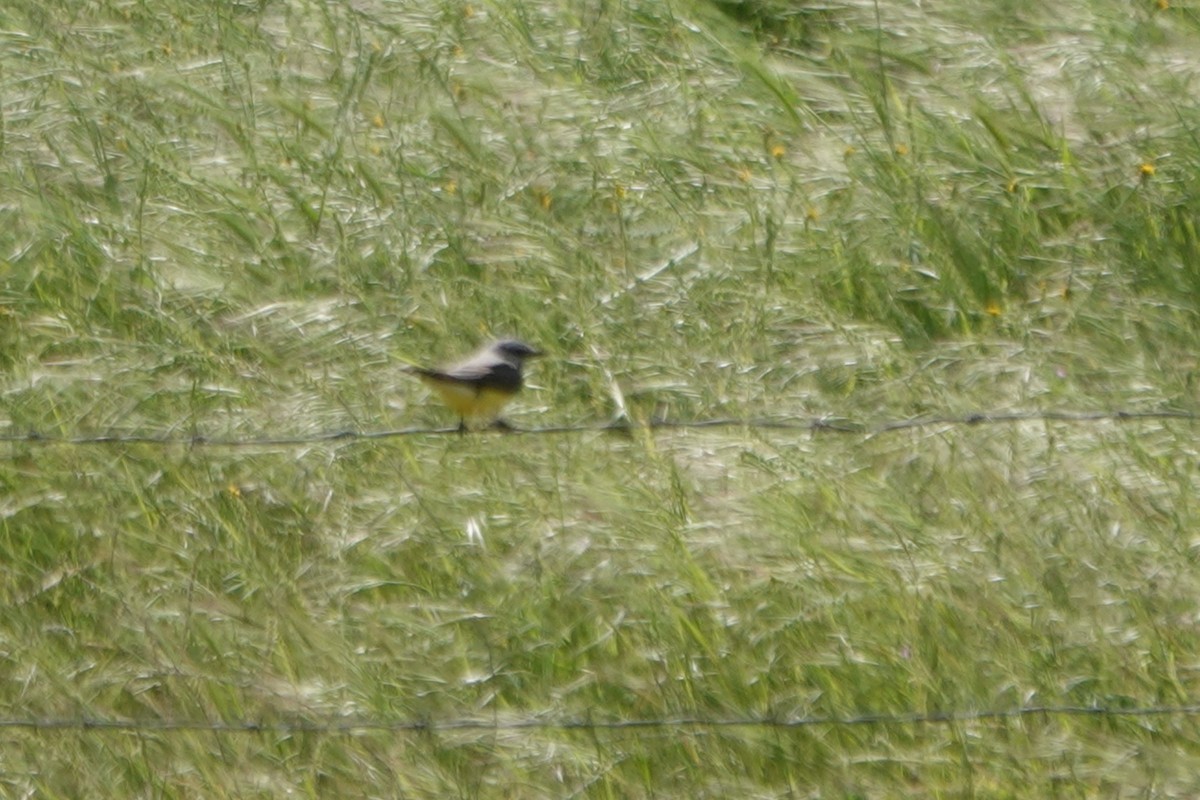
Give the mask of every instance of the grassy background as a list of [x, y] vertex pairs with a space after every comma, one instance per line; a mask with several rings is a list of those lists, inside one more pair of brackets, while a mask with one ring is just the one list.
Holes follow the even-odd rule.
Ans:
[[[510, 418], [521, 427], [633, 420], [834, 416], [869, 421], [994, 409], [1193, 409], [1200, 342], [1199, 12], [1184, 2], [983, 3], [601, 2], [9, 2], [0, 7], [0, 353], [3, 432], [75, 436], [107, 432], [247, 437], [453, 424], [400, 366], [451, 357], [494, 334], [518, 334], [550, 351]], [[879, 436], [814, 435], [747, 428], [542, 436], [423, 436], [242, 449], [9, 443], [0, 464], [0, 716], [9, 720], [68, 718], [235, 721], [626, 719], [892, 714], [1071, 705], [1123, 708], [1194, 703], [1200, 678], [1200, 518], [1195, 424], [1146, 422], [928, 428]], [[892, 797], [1192, 797], [1200, 790], [1200, 733], [1195, 716], [1047, 716], [934, 725], [386, 732], [0, 730], [0, 795], [19, 797]]]

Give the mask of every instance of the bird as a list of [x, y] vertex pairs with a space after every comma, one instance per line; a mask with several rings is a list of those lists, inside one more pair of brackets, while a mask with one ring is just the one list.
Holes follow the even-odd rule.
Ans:
[[498, 416], [502, 410], [523, 387], [523, 368], [525, 360], [543, 355], [538, 349], [518, 339], [501, 339], [485, 346], [464, 360], [439, 368], [408, 366], [405, 371], [413, 374], [434, 390], [445, 404], [460, 416], [459, 432], [467, 431], [467, 419], [488, 421], [495, 427], [506, 429], [512, 428]]

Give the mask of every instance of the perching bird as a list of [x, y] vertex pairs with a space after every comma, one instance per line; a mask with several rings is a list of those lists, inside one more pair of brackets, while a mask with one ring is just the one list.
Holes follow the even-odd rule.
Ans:
[[523, 383], [523, 364], [526, 359], [542, 355], [539, 350], [519, 340], [507, 339], [489, 344], [466, 360], [441, 368], [408, 367], [408, 371], [414, 374], [437, 392], [445, 404], [460, 416], [460, 430], [467, 430], [467, 419], [492, 422], [497, 427], [507, 428], [508, 424], [499, 419], [500, 410], [521, 390]]

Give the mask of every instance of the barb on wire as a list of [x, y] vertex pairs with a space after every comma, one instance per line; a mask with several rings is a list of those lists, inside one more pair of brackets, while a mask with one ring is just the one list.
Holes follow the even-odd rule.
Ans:
[[[870, 423], [834, 416], [806, 418], [720, 418], [685, 420], [654, 418], [641, 422], [625, 420], [544, 426], [536, 428], [504, 428], [507, 434], [542, 435], [593, 432], [629, 433], [636, 430], [666, 430], [738, 428], [876, 435], [928, 427], [970, 426], [1040, 422], [1082, 423], [1106, 421], [1173, 420], [1196, 421], [1200, 414], [1185, 410], [1115, 411], [1076, 411], [1046, 410], [976, 412], [959, 415], [932, 415]], [[137, 444], [198, 447], [283, 447], [334, 442], [369, 441], [413, 436], [462, 434], [459, 428], [413, 428], [359, 431], [349, 430], [293, 435], [221, 436], [112, 432], [89, 435], [64, 435], [35, 432], [13, 432], [0, 434], [0, 442], [48, 445], [88, 445]], [[497, 428], [479, 433], [501, 432]]]
[[212, 720], [156, 719], [139, 720], [78, 717], [42, 718], [0, 718], [0, 729], [25, 729], [39, 731], [178, 731], [232, 733], [309, 733], [340, 735], [372, 732], [500, 731], [538, 730], [585, 731], [644, 729], [706, 729], [744, 727], [769, 728], [792, 728], [842, 726], [900, 726], [946, 724], [1032, 717], [1092, 716], [1114, 718], [1119, 717], [1200, 716], [1200, 703], [1183, 705], [1118, 708], [1094, 706], [1030, 706], [1005, 709], [960, 710], [890, 714], [870, 713], [849, 716], [751, 717], [685, 717], [599, 720], [578, 718], [558, 719], [547, 716], [504, 719], [465, 718], [442, 720], [338, 718], [282, 720]]

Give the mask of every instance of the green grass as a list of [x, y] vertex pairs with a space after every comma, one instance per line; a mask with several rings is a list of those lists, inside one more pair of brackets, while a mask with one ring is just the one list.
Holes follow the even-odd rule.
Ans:
[[[516, 334], [548, 350], [509, 419], [522, 428], [635, 421], [835, 417], [864, 423], [991, 410], [1194, 410], [1200, 332], [1200, 115], [1195, 104], [1200, 18], [1194, 4], [1096, 0], [1075, 4], [684, 2], [17, 3], [0, 7], [0, 433], [74, 437], [108, 433], [237, 438], [453, 425], [402, 366], [446, 359], [495, 334]], [[1194, 704], [1200, 695], [1200, 555], [1196, 426], [1186, 420], [937, 426], [870, 436], [736, 427], [509, 436], [436, 434], [249, 448], [11, 441], [0, 460], [0, 719], [141, 721], [145, 729], [0, 727], [0, 795], [20, 797], [1192, 797], [1200, 790], [1197, 716], [1032, 715], [930, 724], [613, 728], [507, 727], [508, 722], [847, 717], [1075, 706], [1123, 709]], [[429, 724], [425, 730], [300, 730], [350, 721]], [[182, 721], [266, 724], [259, 732], [161, 728]]]

